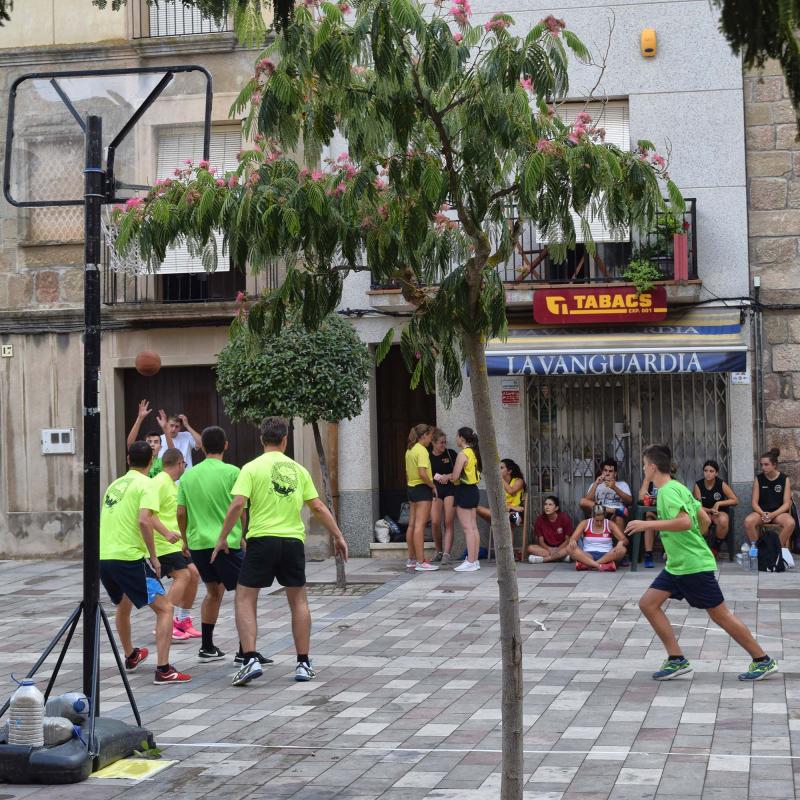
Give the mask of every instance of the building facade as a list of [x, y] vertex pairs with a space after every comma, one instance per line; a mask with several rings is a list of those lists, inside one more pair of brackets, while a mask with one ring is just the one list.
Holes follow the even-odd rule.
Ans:
[[[529, 485], [531, 509], [537, 509], [544, 494], [556, 493], [573, 514], [603, 457], [618, 459], [622, 478], [638, 489], [641, 446], [657, 439], [672, 445], [682, 480], [695, 481], [706, 458], [719, 460], [724, 477], [746, 501], [753, 474], [755, 366], [748, 252], [747, 174], [754, 154], [745, 155], [745, 82], [706, 0], [674, 4], [647, 2], [555, 9], [534, 0], [514, 16], [521, 32], [550, 12], [562, 17], [601, 61], [609, 37], [605, 67], [572, 65], [570, 101], [559, 110], [568, 119], [600, 76], [592, 109], [621, 147], [647, 137], [670, 159], [670, 173], [690, 202], [678, 221], [663, 220], [651, 231], [632, 231], [628, 241], [611, 241], [599, 227], [597, 256], [591, 258], [581, 244], [565, 263], [554, 263], [532, 227], [503, 271], [511, 332], [508, 340], [487, 345], [499, 453], [520, 463]], [[4, 202], [0, 206], [0, 340], [13, 354], [0, 360], [0, 474], [0, 555], [77, 553], [81, 545], [81, 424], [82, 230], [79, 216], [68, 208], [23, 213]], [[280, 274], [249, 276], [225, 264], [211, 276], [187, 252], [175, 250], [157, 275], [141, 276], [103, 268], [103, 484], [124, 469], [125, 437], [143, 397], [170, 411], [186, 413], [195, 429], [219, 422], [231, 432], [231, 460], [240, 464], [259, 450], [252, 428], [231, 425], [214, 391], [213, 364], [225, 341], [238, 290], [253, 295], [280, 280]], [[55, 69], [200, 63], [214, 80], [213, 162], [228, 169], [242, 143], [241, 124], [227, 115], [231, 102], [253, 67], [254, 52], [237, 47], [233, 33], [169, 1], [154, 12], [141, 0], [130, 0], [126, 13], [100, 12], [86, 0], [55, 4], [30, 0], [0, 37], [0, 91], [22, 73]], [[452, 447], [458, 426], [477, 427], [468, 387], [447, 409], [439, 398], [412, 391], [396, 347], [371, 376], [369, 397], [360, 416], [327, 431], [340, 519], [354, 555], [369, 555], [375, 518], [397, 514], [404, 495], [403, 452], [409, 427], [424, 420], [444, 429]], [[625, 283], [620, 277], [628, 262], [645, 248], [664, 274], [654, 297], [664, 311], [654, 321], [553, 324], [534, 317], [534, 303], [562, 303], [566, 287], [601, 304]], [[164, 177], [180, 158], [197, 157], [200, 104], [191, 96], [148, 125], [136, 157], [144, 182]], [[367, 273], [348, 275], [340, 308], [370, 347], [381, 341], [391, 325], [400, 329], [409, 310], [397, 288], [373, 285]], [[76, 454], [42, 454], [42, 430], [75, 428]], [[158, 351], [164, 364], [159, 375], [146, 380], [132, 369], [137, 352]], [[792, 400], [764, 373], [769, 418]], [[311, 440], [298, 426], [293, 443], [295, 456], [316, 470]], [[640, 35], [647, 27], [657, 31], [658, 50], [653, 59], [640, 55]], [[48, 158], [36, 161], [33, 179], [47, 181]], [[324, 537], [311, 536], [312, 556], [327, 554]], [[476, 24], [498, 9], [475, 2]], [[776, 349], [782, 359], [794, 351]]]

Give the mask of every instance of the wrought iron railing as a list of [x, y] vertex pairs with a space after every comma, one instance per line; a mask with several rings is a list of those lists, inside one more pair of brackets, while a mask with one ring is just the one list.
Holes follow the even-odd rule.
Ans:
[[222, 33], [232, 30], [228, 17], [218, 21], [201, 13], [194, 7], [185, 5], [179, 0], [159, 0], [150, 5], [144, 0], [133, 0], [129, 3], [132, 38], [137, 39]]

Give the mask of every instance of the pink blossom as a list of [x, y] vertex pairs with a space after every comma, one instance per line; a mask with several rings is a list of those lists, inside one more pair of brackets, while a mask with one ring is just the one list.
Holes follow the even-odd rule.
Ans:
[[579, 123], [575, 123], [568, 137], [569, 141], [570, 141], [576, 144], [579, 142], [580, 138], [586, 134], [586, 130], [585, 126]]
[[605, 128], [593, 128], [591, 131], [592, 135], [598, 137], [601, 141], [605, 141], [606, 132]]
[[443, 213], [440, 212], [434, 215], [434, 222], [440, 224], [448, 224], [451, 220]]
[[246, 301], [247, 299], [247, 294], [242, 291], [238, 291], [236, 295], [235, 301], [238, 303], [242, 303]]
[[173, 170], [173, 175], [177, 177], [179, 177], [183, 175], [183, 171], [179, 168], [175, 168], [174, 172]]
[[536, 147], [538, 151], [546, 154], [550, 154], [555, 152], [556, 148], [554, 143], [550, 140], [542, 138], [543, 139], [538, 140]]
[[234, 174], [229, 176], [227, 182], [228, 188], [234, 188], [238, 183], [238, 176]]
[[502, 30], [508, 27], [509, 23], [504, 19], [502, 19], [499, 15], [495, 14], [484, 26], [487, 33], [488, 32]]
[[552, 15], [549, 15], [540, 22], [549, 29], [550, 33], [554, 36], [558, 36], [562, 30], [566, 28], [565, 20], [556, 18]]
[[210, 163], [206, 160], [201, 160], [198, 165], [200, 169], [208, 169]]
[[346, 164], [344, 167], [344, 171], [347, 178], [352, 179], [358, 174], [358, 170], [351, 164]]
[[456, 43], [460, 43], [463, 39], [463, 34], [459, 32], [457, 32], [452, 34], [452, 38]]
[[193, 164], [193, 160], [191, 159], [185, 159], [183, 162], [184, 164], [188, 166], [192, 166]]
[[277, 150], [272, 150], [267, 157], [267, 161], [271, 163], [280, 158], [281, 152]]
[[380, 191], [386, 188], [387, 184], [386, 182], [379, 178], [374, 181], [374, 187], [378, 190]]
[[340, 195], [344, 193], [346, 190], [346, 184], [343, 182], [339, 182], [336, 187], [336, 193]]
[[255, 186], [260, 180], [260, 174], [257, 172], [253, 172], [250, 176], [247, 183], [251, 186]]
[[343, 2], [338, 5], [339, 9], [343, 14], [347, 14], [351, 12], [351, 8], [348, 4]]
[[349, 161], [349, 156], [348, 152], [345, 151], [338, 156], [336, 160], [337, 162], [342, 163]]
[[533, 91], [532, 78], [525, 78], [520, 81], [520, 86], [524, 89], [529, 92]]
[[665, 159], [661, 156], [657, 154], [653, 154], [652, 159], [653, 163], [657, 165], [660, 169], [664, 169], [666, 165]]
[[305, 167], [300, 170], [298, 177], [303, 178], [308, 177], [310, 174], [310, 170], [306, 167]]
[[260, 92], [254, 92], [251, 96], [251, 100], [252, 104], [257, 105], [261, 102], [261, 100], [262, 96]]
[[210, 167], [209, 170], [208, 170], [211, 175], [216, 175], [218, 171], [216, 167]]
[[226, 183], [224, 179], [218, 178], [215, 182], [218, 187], [222, 187], [226, 186]]
[[576, 117], [576, 123], [580, 125], [586, 125], [592, 122], [592, 118], [591, 115], [584, 111], [581, 111]]
[[365, 74], [366, 70], [366, 68], [362, 66], [353, 66], [351, 71], [355, 74], [360, 76]]
[[273, 62], [268, 58], [264, 58], [257, 63], [256, 68], [256, 75], [259, 76], [263, 73], [266, 73], [269, 77], [273, 74], [275, 70], [275, 66]]
[[453, 4], [449, 11], [460, 25], [466, 25], [472, 13], [471, 7], [468, 0], [453, 0]]
[[324, 173], [318, 170], [314, 170], [311, 174], [311, 178], [313, 181], [317, 181], [321, 180], [324, 176]]
[[139, 206], [144, 202], [143, 198], [139, 197], [132, 197], [126, 201], [125, 205], [127, 209], [135, 208]]
[[379, 206], [377, 210], [378, 214], [384, 219], [388, 219], [388, 209], [387, 205], [383, 204], [384, 205]]

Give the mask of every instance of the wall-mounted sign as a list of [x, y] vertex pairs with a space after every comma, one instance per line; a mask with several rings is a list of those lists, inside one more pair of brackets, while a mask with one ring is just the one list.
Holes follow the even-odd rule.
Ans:
[[521, 392], [518, 380], [510, 379], [501, 381], [501, 402], [503, 407], [518, 407], [521, 401], [520, 396]]
[[638, 295], [633, 287], [543, 289], [534, 291], [533, 314], [536, 323], [551, 325], [574, 325], [608, 323], [648, 323], [665, 319], [667, 312], [666, 287], [660, 286]]
[[731, 372], [730, 376], [731, 378], [731, 384], [736, 385], [751, 385], [751, 380], [750, 373], [746, 371], [742, 372]]

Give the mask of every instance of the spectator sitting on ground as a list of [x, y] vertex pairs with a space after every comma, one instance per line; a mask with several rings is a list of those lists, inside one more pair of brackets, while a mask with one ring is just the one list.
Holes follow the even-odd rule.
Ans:
[[[616, 562], [626, 557], [628, 540], [616, 522], [606, 518], [604, 505], [596, 504], [593, 508], [591, 517], [579, 523], [572, 535], [568, 546], [569, 554], [576, 563], [576, 570], [594, 569], [601, 571], [616, 571]], [[578, 544], [581, 537], [583, 537], [583, 548]]]
[[630, 488], [626, 482], [617, 480], [617, 463], [612, 459], [607, 459], [602, 462], [600, 472], [579, 504], [584, 511], [594, 514], [593, 509], [596, 504], [602, 505], [606, 513], [611, 514], [619, 518], [624, 518], [627, 513], [627, 507], [631, 505], [633, 501]]
[[[509, 520], [512, 527], [521, 525], [524, 511], [523, 496], [527, 487], [520, 468], [516, 462], [509, 458], [500, 460], [500, 474], [505, 494], [506, 507], [509, 513]], [[487, 521], [491, 522], [491, 513], [488, 507], [479, 506], [476, 511], [478, 516]]]
[[559, 497], [550, 495], [545, 498], [543, 505], [543, 513], [538, 516], [534, 524], [534, 532], [536, 543], [528, 546], [528, 563], [539, 563], [556, 561], [569, 560], [568, 548], [567, 543], [573, 527], [572, 520], [566, 513], [561, 511]]
[[790, 481], [788, 477], [778, 470], [778, 458], [781, 452], [775, 447], [759, 458], [762, 474], [753, 479], [752, 502], [753, 512], [746, 517], [745, 524], [747, 539], [751, 542], [757, 541], [759, 527], [766, 525], [775, 525], [780, 527], [779, 537], [783, 548], [789, 548], [791, 538], [795, 523], [791, 514], [792, 500]]
[[716, 556], [719, 550], [720, 543], [727, 538], [730, 526], [730, 518], [727, 510], [738, 504], [738, 498], [729, 485], [719, 477], [719, 464], [714, 460], [707, 460], [703, 466], [703, 478], [697, 481], [693, 489], [693, 494], [695, 498], [701, 501], [702, 507], [706, 509], [715, 530], [715, 537], [710, 543], [712, 553]]

